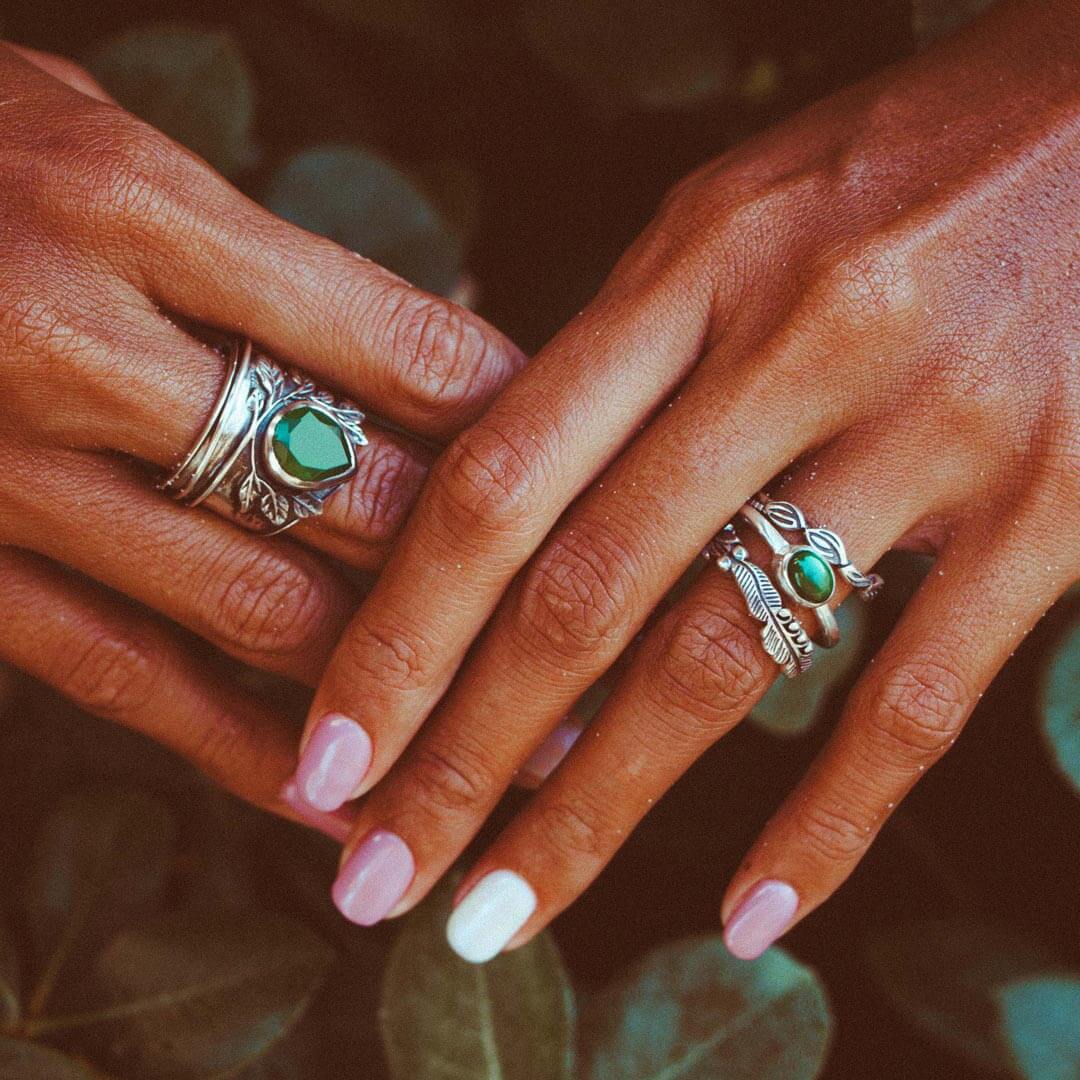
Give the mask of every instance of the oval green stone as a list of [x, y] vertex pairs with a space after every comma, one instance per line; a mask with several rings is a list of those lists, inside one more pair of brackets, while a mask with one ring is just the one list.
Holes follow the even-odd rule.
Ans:
[[307, 405], [299, 405], [288, 410], [277, 420], [272, 439], [272, 450], [281, 469], [291, 477], [307, 483], [316, 483], [331, 480], [347, 472], [353, 462], [344, 432], [332, 418], [318, 409]]
[[829, 564], [815, 552], [808, 550], [795, 552], [788, 562], [786, 568], [789, 581], [796, 594], [810, 604], [822, 604], [830, 598], [835, 588], [835, 577]]

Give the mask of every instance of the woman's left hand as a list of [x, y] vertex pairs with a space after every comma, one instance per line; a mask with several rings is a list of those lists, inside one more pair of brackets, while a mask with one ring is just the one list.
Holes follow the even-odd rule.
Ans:
[[[752, 957], [831, 894], [853, 869], [896, 804], [950, 745], [994, 674], [1055, 598], [1080, 574], [1080, 45], [1073, 1], [1004, 3], [966, 33], [823, 103], [717, 161], [679, 186], [599, 294], [439, 461], [403, 538], [334, 657], [312, 709], [304, 766], [318, 767], [327, 723], [363, 725], [376, 748], [369, 772], [352, 778], [367, 797], [334, 892], [345, 915], [366, 925], [414, 905], [457, 858], [521, 767], [581, 694], [616, 660], [681, 573], [746, 499], [763, 487], [836, 530], [861, 568], [900, 542], [937, 551], [934, 571], [854, 691], [836, 733], [807, 777], [774, 817], [730, 885], [722, 910], [731, 951]], [[653, 803], [700, 754], [742, 718], [778, 673], [730, 576], [709, 571], [649, 630], [590, 730], [465, 879], [449, 932], [454, 946], [474, 961], [529, 939], [586, 887]]]

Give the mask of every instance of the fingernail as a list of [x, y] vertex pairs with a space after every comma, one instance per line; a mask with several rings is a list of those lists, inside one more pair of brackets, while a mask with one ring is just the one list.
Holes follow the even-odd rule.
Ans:
[[483, 963], [498, 955], [536, 910], [537, 900], [533, 889], [524, 878], [508, 870], [500, 870], [490, 873], [480, 880], [458, 905], [449, 918], [446, 929], [447, 939], [452, 949], [465, 960], [472, 963]]
[[316, 810], [300, 796], [299, 790], [294, 780], [289, 780], [280, 791], [279, 798], [306, 824], [341, 844], [345, 843], [352, 831], [349, 817], [344, 810], [325, 812]]
[[410, 885], [415, 872], [415, 863], [410, 849], [400, 837], [388, 831], [378, 830], [369, 835], [344, 863], [332, 888], [333, 901], [341, 913], [349, 920], [362, 926], [371, 926], [382, 920], [398, 903]]
[[520, 769], [516, 781], [519, 786], [531, 789], [539, 787], [555, 770], [573, 747], [583, 730], [582, 722], [566, 716]]
[[372, 741], [362, 727], [344, 715], [330, 712], [319, 720], [305, 746], [296, 770], [295, 779], [300, 797], [317, 810], [327, 812], [335, 810], [348, 801], [367, 773], [372, 757]]
[[724, 931], [724, 941], [729, 951], [739, 959], [750, 960], [757, 958], [787, 930], [797, 910], [799, 899], [795, 889], [784, 881], [766, 880], [757, 884], [742, 901], [729, 919]]

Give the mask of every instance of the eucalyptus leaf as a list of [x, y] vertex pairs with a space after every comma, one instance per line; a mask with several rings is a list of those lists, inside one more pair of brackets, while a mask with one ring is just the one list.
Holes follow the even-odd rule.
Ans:
[[298, 1021], [334, 958], [325, 943], [296, 921], [258, 911], [210, 911], [198, 909], [160, 915], [120, 931], [98, 957], [94, 983], [87, 989], [83, 1011], [49, 1018], [32, 1029], [36, 1033], [77, 1039], [122, 1075], [143, 1079], [228, 1074], [259, 1058]]
[[1080, 793], [1080, 622], [1078, 622], [1059, 645], [1049, 663], [1043, 681], [1041, 693], [1041, 706], [1043, 730], [1057, 765]]
[[53, 1049], [31, 1042], [0, 1036], [0, 1080], [105, 1080], [101, 1073]]
[[175, 827], [169, 809], [149, 795], [125, 788], [107, 787], [78, 791], [59, 804], [41, 827], [23, 897], [32, 946], [33, 989], [26, 1009], [31, 1017], [43, 1013], [61, 979], [80, 969], [112, 932], [134, 916], [147, 910], [159, 895], [170, 874], [175, 848]]
[[1005, 1034], [1021, 1073], [1028, 1080], [1080, 1080], [1080, 977], [1048, 976], [1014, 983], [1004, 987], [999, 993]]
[[823, 700], [832, 687], [843, 680], [859, 660], [866, 635], [868, 619], [864, 604], [856, 599], [838, 608], [837, 618], [841, 633], [840, 643], [835, 648], [818, 650], [812, 667], [795, 679], [778, 678], [750, 714], [751, 722], [773, 734], [784, 736], [799, 735], [810, 729], [818, 715]]
[[585, 1080], [761, 1080], [807, 1080], [818, 1075], [826, 1056], [832, 1018], [823, 988], [814, 973], [775, 947], [750, 964], [732, 958], [719, 937], [700, 937], [677, 942], [654, 951], [590, 1003], [583, 1016], [580, 1042]]
[[263, 202], [270, 210], [302, 227], [328, 237], [391, 270], [420, 287], [448, 296], [461, 276], [462, 242], [413, 182], [392, 165], [361, 147], [331, 144], [310, 149], [288, 160], [272, 179]]
[[19, 1019], [21, 1014], [19, 957], [5, 920], [0, 916], [0, 1032], [10, 1029]]
[[251, 138], [255, 94], [253, 82], [246, 60], [228, 32], [181, 25], [163, 24], [133, 29], [99, 46], [88, 59], [88, 67], [109, 91], [125, 107], [198, 154], [225, 175], [231, 176], [252, 164], [256, 156]]
[[908, 1017], [915, 1025], [990, 1076], [1007, 1074], [1012, 1069], [1012, 1058], [1002, 1036], [998, 995], [1007, 984], [1029, 978], [1056, 965], [1046, 948], [1005, 927], [993, 927], [960, 919], [895, 926], [871, 936], [866, 947], [872, 976], [900, 1013]]
[[990, 7], [996, 0], [913, 0], [912, 9], [912, 29], [917, 42], [923, 44], [955, 30], [973, 19]]
[[582, 87], [594, 102], [615, 111], [625, 108], [652, 110], [689, 109], [726, 92], [730, 87], [732, 66], [730, 59], [731, 28], [717, 6], [705, 0], [531, 0], [521, 5], [521, 20], [525, 35], [537, 54], [560, 75]]
[[569, 1080], [573, 1074], [574, 997], [553, 939], [545, 932], [522, 948], [501, 955], [485, 965], [472, 965], [458, 958], [446, 944], [445, 925], [449, 913], [452, 884], [446, 884], [410, 915], [392, 951], [383, 979], [380, 1019], [386, 1054], [394, 1080]]

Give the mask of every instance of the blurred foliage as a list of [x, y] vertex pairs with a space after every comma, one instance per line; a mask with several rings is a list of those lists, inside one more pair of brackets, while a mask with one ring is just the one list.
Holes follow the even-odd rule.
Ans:
[[460, 880], [452, 874], [408, 920], [392, 951], [382, 984], [381, 1026], [393, 1080], [441, 1080], [448, 1076], [493, 1080], [572, 1080], [574, 1063], [574, 996], [557, 949], [547, 932], [524, 947], [500, 956], [482, 968], [466, 963], [450, 950], [444, 932], [452, 892]]
[[[960, 744], [894, 815], [854, 880], [790, 934], [789, 946], [748, 965], [730, 959], [713, 935], [719, 893], [756, 831], [821, 748], [861, 661], [878, 647], [927, 568], [927, 560], [892, 556], [884, 570], [891, 588], [874, 606], [845, 610], [845, 646], [823, 656], [810, 677], [776, 685], [744, 724], [701, 761], [637, 832], [591, 891], [535, 943], [478, 970], [456, 961], [444, 944], [445, 890], [403, 920], [365, 931], [344, 924], [327, 899], [337, 853], [325, 840], [237, 805], [155, 746], [76, 712], [0, 669], [0, 778], [6, 797], [0, 838], [0, 1078], [238, 1077], [242, 1080], [387, 1079], [703, 1080], [715, 1077], [836, 1077], [1065, 1080], [1080, 1073], [1076, 895], [1080, 889], [1079, 802], [1048, 762], [1037, 723], [1065, 777], [1080, 783], [1080, 595], [1074, 591], [1043, 622], [986, 698]], [[82, 6], [8, 0], [3, 25], [29, 44], [81, 56], [122, 103], [185, 144], [275, 211], [446, 295], [475, 281], [484, 311], [529, 346], [544, 340], [583, 302], [670, 184], [691, 167], [763, 126], [958, 25], [983, 3], [961, 0], [783, 2], [492, 0], [306, 0], [224, 8], [207, 0], [109, 0]], [[478, 841], [482, 845], [514, 809], [514, 796]]]
[[583, 1017], [581, 1037], [584, 1076], [588, 1080], [714, 1080], [719, 1077], [753, 1080], [809, 1080], [818, 1075], [825, 1058], [831, 1023], [824, 991], [814, 973], [775, 947], [752, 964], [734, 959], [718, 936], [682, 940], [653, 951], [589, 1004]]
[[1080, 624], [1079, 622], [1058, 646], [1047, 668], [1043, 682], [1041, 700], [1044, 733], [1057, 764], [1076, 789], [1080, 793]]
[[256, 154], [251, 137], [255, 92], [247, 61], [230, 34], [177, 25], [156, 25], [131, 30], [97, 47], [86, 60], [90, 70], [122, 105], [199, 154], [226, 176], [232, 176], [254, 162]]
[[326, 236], [428, 290], [449, 295], [461, 276], [461, 241], [413, 183], [389, 163], [360, 148], [345, 146], [325, 146], [310, 149], [286, 161], [271, 179], [264, 201], [269, 209], [300, 226]]

